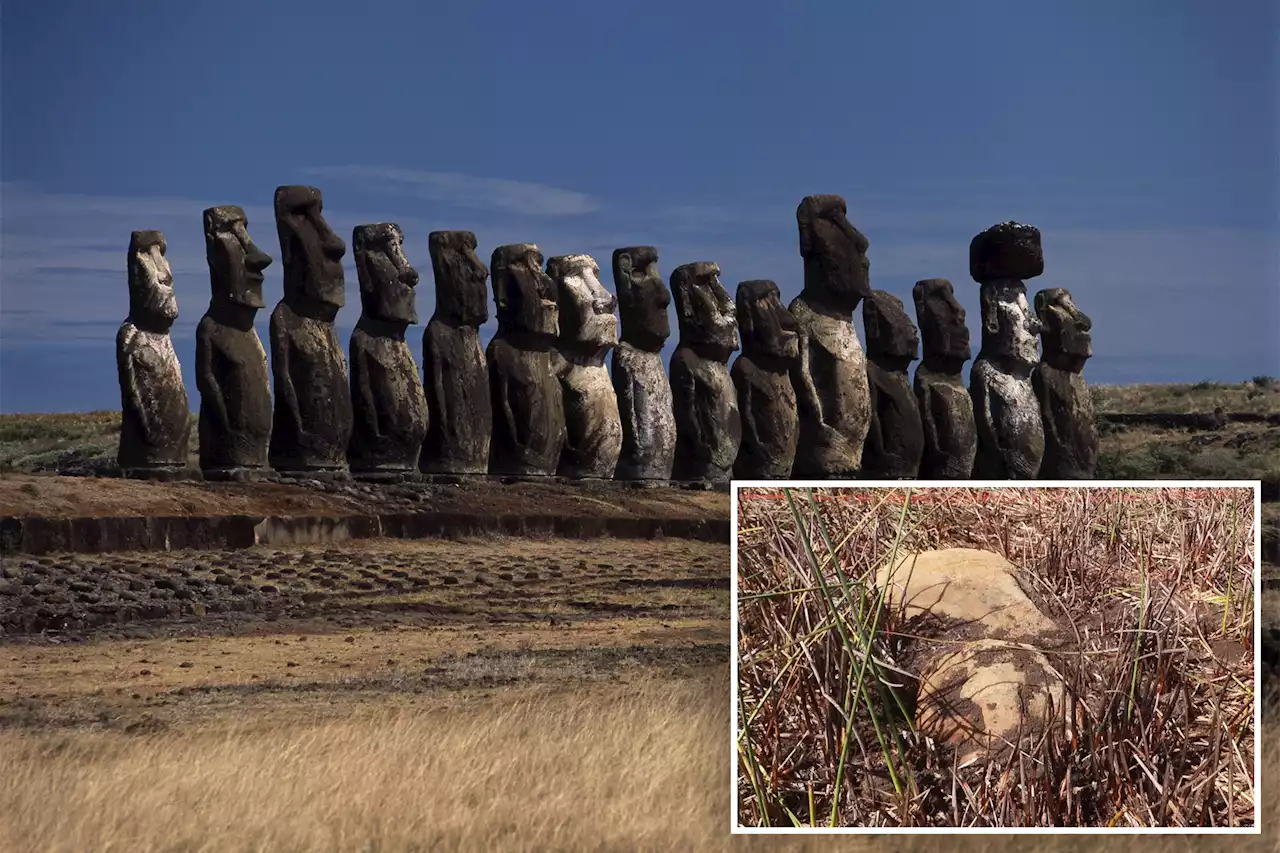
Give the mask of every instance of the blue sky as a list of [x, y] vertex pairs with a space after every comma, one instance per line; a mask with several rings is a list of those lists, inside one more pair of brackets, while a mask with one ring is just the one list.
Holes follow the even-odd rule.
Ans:
[[[426, 235], [434, 229], [473, 229], [484, 260], [501, 243], [535, 241], [547, 255], [590, 252], [605, 266], [618, 246], [653, 243], [664, 275], [686, 261], [716, 261], [731, 294], [742, 279], [773, 278], [789, 301], [801, 283], [794, 208], [806, 193], [845, 195], [852, 222], [869, 237], [872, 283], [909, 301], [916, 279], [950, 277], [978, 338], [977, 285], [967, 277], [968, 240], [991, 223], [1018, 218], [1042, 229], [1047, 271], [1027, 288], [1066, 287], [1095, 322], [1095, 356], [1085, 371], [1090, 382], [1237, 380], [1280, 371], [1280, 193], [1277, 5], [1267, 0], [1078, 2], [773, 2], [519, 3], [147, 2], [9, 3], [0, 14], [0, 412], [118, 408], [113, 336], [127, 312], [126, 251], [132, 229], [164, 230], [182, 313], [173, 333], [195, 409], [193, 331], [209, 301], [200, 212], [218, 203], [244, 206], [255, 241], [271, 255], [261, 332], [282, 289], [271, 201], [276, 185], [308, 182], [323, 189], [326, 217], [348, 243], [355, 224], [396, 220], [406, 233], [406, 254], [422, 274], [418, 311], [425, 323], [434, 306]], [[348, 306], [338, 317], [344, 343], [360, 312], [355, 272], [347, 255]], [[422, 329], [408, 332], [417, 355]]]

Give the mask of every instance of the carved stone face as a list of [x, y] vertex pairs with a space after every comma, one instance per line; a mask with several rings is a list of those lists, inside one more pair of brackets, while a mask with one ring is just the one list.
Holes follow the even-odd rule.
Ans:
[[612, 257], [613, 275], [621, 319], [621, 335], [623, 340], [641, 349], [659, 351], [670, 334], [669, 308], [671, 301], [671, 294], [657, 267], [658, 253], [653, 246], [641, 246], [615, 250]]
[[1036, 312], [1043, 325], [1041, 336], [1047, 362], [1057, 355], [1069, 360], [1082, 362], [1092, 356], [1091, 335], [1092, 320], [1077, 308], [1069, 291], [1061, 288], [1053, 288], [1039, 291], [1035, 297]]
[[918, 357], [919, 341], [918, 332], [905, 310], [901, 300], [885, 291], [873, 290], [863, 304], [863, 316], [866, 335], [868, 357], [910, 361]]
[[984, 338], [983, 349], [992, 355], [1004, 357], [1022, 365], [1033, 366], [1038, 360], [1038, 350], [1037, 339], [1042, 329], [1041, 321], [1031, 309], [1027, 300], [1024, 287], [1017, 281], [1002, 280], [991, 284], [984, 284], [982, 289]]
[[912, 290], [925, 355], [950, 360], [957, 360], [962, 363], [972, 357], [970, 333], [966, 323], [966, 313], [955, 297], [951, 282], [946, 279], [928, 279], [917, 282]]
[[845, 200], [837, 195], [806, 196], [797, 209], [800, 240], [800, 253], [804, 261], [804, 288], [806, 292], [850, 312], [870, 293], [868, 249], [869, 241], [848, 221]]
[[736, 297], [736, 315], [742, 338], [742, 349], [744, 354], [794, 360], [799, 354], [798, 323], [782, 303], [780, 292], [774, 282], [766, 280], [753, 280], [739, 283]]
[[417, 322], [414, 291], [419, 279], [418, 273], [408, 262], [403, 252], [403, 232], [395, 222], [356, 226], [353, 232], [353, 252], [360, 287], [363, 313], [371, 318], [384, 321], [411, 324]]
[[671, 285], [679, 320], [680, 337], [681, 343], [712, 346], [728, 354], [739, 349], [734, 302], [720, 282], [720, 271], [716, 263], [696, 262], [678, 267], [673, 271]]
[[1005, 279], [1025, 280], [1043, 274], [1044, 263], [1040, 232], [1032, 226], [1010, 221], [990, 227], [974, 237], [970, 247], [970, 272], [973, 280], [983, 283]]
[[167, 243], [162, 233], [158, 231], [134, 231], [131, 235], [128, 266], [128, 281], [130, 297], [130, 316], [134, 322], [162, 329], [168, 329], [177, 318], [178, 311], [171, 270], [166, 257]]
[[618, 340], [617, 299], [600, 283], [598, 263], [587, 254], [554, 257], [548, 261], [547, 272], [557, 285], [560, 340], [568, 342], [604, 347], [615, 346]]
[[328, 225], [322, 215], [322, 197], [319, 189], [305, 186], [283, 186], [276, 189], [274, 202], [284, 276], [285, 297], [310, 299], [339, 308], [345, 304], [344, 277], [341, 261], [347, 248], [342, 240]]
[[272, 263], [272, 259], [255, 245], [247, 233], [247, 217], [240, 206], [221, 206], [206, 209], [203, 214], [206, 255], [211, 275], [212, 294], [215, 299], [250, 308], [261, 308], [265, 306], [262, 289], [263, 271]]
[[512, 331], [521, 331], [556, 337], [559, 331], [556, 283], [542, 270], [543, 256], [535, 244], [514, 244], [500, 247], [494, 251], [491, 260], [495, 304], [500, 327]]
[[477, 242], [474, 233], [467, 231], [436, 231], [429, 234], [429, 247], [436, 289], [436, 312], [460, 325], [478, 327], [489, 320], [487, 281], [489, 270], [475, 253]]

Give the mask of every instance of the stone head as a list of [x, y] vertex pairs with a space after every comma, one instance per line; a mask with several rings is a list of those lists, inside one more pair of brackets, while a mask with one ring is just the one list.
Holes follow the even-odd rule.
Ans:
[[212, 295], [215, 300], [254, 309], [265, 307], [262, 289], [264, 271], [272, 262], [272, 258], [254, 244], [247, 231], [247, 217], [240, 206], [220, 206], [206, 209], [203, 214], [206, 256], [211, 276]]
[[797, 322], [783, 304], [779, 289], [773, 281], [765, 280], [742, 281], [738, 286], [736, 296], [736, 316], [742, 340], [742, 350], [745, 355], [789, 359], [797, 359], [799, 342]]
[[864, 325], [867, 342], [867, 354], [869, 358], [908, 362], [918, 357], [919, 335], [899, 298], [883, 290], [873, 290], [862, 304]]
[[418, 273], [409, 263], [403, 252], [403, 233], [399, 225], [394, 223], [359, 225], [353, 231], [352, 245], [361, 296], [363, 314], [373, 319], [395, 323], [413, 324], [417, 322], [414, 291], [419, 279]]
[[720, 270], [716, 264], [708, 262], [696, 262], [677, 267], [671, 275], [671, 291], [674, 297], [679, 326], [681, 344], [710, 347], [726, 355], [739, 349], [734, 302], [720, 282]]
[[557, 288], [554, 281], [542, 270], [543, 256], [535, 244], [512, 244], [498, 247], [492, 254], [491, 261], [492, 278], [497, 318], [501, 329], [557, 337], [559, 332]]
[[1002, 279], [981, 285], [980, 290], [983, 334], [982, 353], [988, 357], [1001, 357], [1030, 368], [1039, 360], [1037, 340], [1043, 325], [1028, 303], [1024, 286], [1018, 280]]
[[991, 227], [975, 236], [971, 242], [970, 251], [970, 275], [976, 282], [983, 283], [1005, 279], [1026, 280], [1040, 275], [1045, 271], [1040, 231], [1032, 226], [1009, 221]]
[[478, 327], [489, 320], [487, 284], [489, 271], [476, 254], [477, 242], [474, 233], [467, 231], [436, 231], [429, 234], [429, 248], [436, 288], [436, 313], [459, 325]]
[[803, 199], [797, 210], [800, 253], [804, 262], [804, 291], [806, 295], [843, 310], [852, 311], [870, 292], [868, 249], [869, 241], [848, 220], [845, 200], [839, 195], [812, 195]]
[[322, 196], [319, 189], [306, 186], [280, 186], [275, 191], [274, 208], [281, 249], [285, 298], [312, 300], [340, 309], [345, 303], [344, 276], [341, 262], [347, 248], [341, 239], [329, 226], [322, 216]]
[[140, 327], [162, 332], [169, 329], [178, 315], [178, 311], [171, 270], [166, 256], [167, 244], [163, 232], [151, 230], [132, 231], [129, 249], [128, 268], [128, 281], [130, 301], [129, 319]]
[[619, 307], [622, 340], [640, 349], [656, 352], [661, 350], [670, 333], [669, 306], [671, 302], [671, 294], [657, 267], [658, 255], [656, 248], [650, 245], [616, 249], [612, 256], [612, 271]]
[[547, 273], [555, 281], [558, 297], [559, 336], [561, 341], [598, 347], [613, 347], [618, 341], [617, 299], [600, 283], [598, 263], [589, 255], [577, 254], [550, 258], [547, 264]]
[[1052, 288], [1038, 291], [1035, 296], [1035, 310], [1043, 326], [1041, 334], [1045, 362], [1055, 366], [1063, 367], [1074, 366], [1077, 370], [1092, 355], [1091, 336], [1092, 320], [1077, 308], [1069, 291], [1061, 288]]
[[913, 288], [913, 295], [925, 359], [935, 359], [962, 363], [972, 357], [970, 335], [966, 320], [966, 312], [955, 297], [952, 284], [949, 280], [939, 278], [918, 281]]

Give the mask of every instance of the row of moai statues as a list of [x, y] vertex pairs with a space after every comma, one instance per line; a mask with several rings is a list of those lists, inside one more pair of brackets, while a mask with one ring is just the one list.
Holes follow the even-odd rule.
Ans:
[[[964, 311], [945, 278], [919, 281], [913, 293], [922, 336], [896, 297], [870, 288], [867, 239], [850, 224], [840, 196], [808, 196], [797, 210], [805, 287], [788, 309], [773, 281], [742, 281], [732, 301], [713, 262], [682, 264], [664, 283], [653, 246], [619, 248], [611, 258], [616, 297], [600, 283], [598, 263], [583, 253], [544, 259], [535, 244], [501, 245], [484, 266], [471, 231], [437, 231], [428, 236], [438, 304], [424, 331], [421, 375], [404, 337], [417, 320], [414, 292], [419, 276], [404, 255], [402, 230], [392, 222], [357, 226], [352, 241], [363, 309], [344, 358], [334, 321], [344, 303], [343, 242], [324, 221], [319, 189], [286, 185], [275, 193], [285, 293], [270, 319], [271, 367], [252, 323], [263, 302], [263, 271], [273, 261], [250, 240], [244, 210], [230, 205], [203, 212], [213, 298], [196, 335], [200, 466], [206, 479], [252, 479], [265, 473], [400, 480], [420, 472], [443, 479], [483, 475], [713, 484], [739, 479], [942, 478], [1089, 478], [1098, 446], [1089, 395], [1079, 371], [1090, 354], [1089, 322], [1062, 289], [1041, 290], [1031, 311], [1023, 282], [1044, 271], [1038, 230], [1008, 222], [977, 235], [971, 246], [971, 274], [980, 283], [983, 338], [966, 393], [959, 373], [971, 355]], [[186, 466], [189, 413], [179, 363], [168, 333], [178, 314], [162, 234], [140, 230], [132, 235], [129, 260], [130, 314], [116, 341], [124, 413], [118, 461], [126, 476], [172, 477]], [[668, 369], [662, 364], [673, 294], [680, 337]], [[484, 350], [478, 328], [489, 320], [487, 282], [491, 275], [498, 330]], [[867, 339], [865, 355], [852, 322], [861, 303]], [[911, 384], [907, 374], [924, 338], [924, 357]]]

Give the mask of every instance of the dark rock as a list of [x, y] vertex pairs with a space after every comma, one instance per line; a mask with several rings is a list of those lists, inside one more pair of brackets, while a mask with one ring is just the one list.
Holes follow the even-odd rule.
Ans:
[[1040, 232], [1035, 227], [1010, 221], [993, 226], [974, 237], [970, 247], [970, 273], [972, 278], [981, 284], [1008, 279], [1024, 280], [1036, 277], [1044, 272], [1044, 263]]
[[865, 357], [853, 323], [853, 312], [870, 291], [867, 239], [847, 221], [845, 199], [834, 195], [806, 196], [797, 209], [801, 255], [804, 261], [804, 289], [789, 307], [799, 331], [799, 356], [792, 373], [799, 418], [799, 438], [793, 477], [800, 479], [837, 479], [857, 476], [870, 419], [869, 391]]
[[491, 259], [491, 266], [498, 328], [486, 351], [494, 421], [489, 464], [489, 474], [522, 477], [554, 476], [558, 465], [566, 434], [562, 393], [550, 359], [559, 332], [556, 284], [542, 269], [542, 255], [534, 244], [514, 244], [496, 248]]
[[581, 254], [550, 258], [546, 272], [555, 282], [558, 295], [559, 335], [553, 357], [553, 363], [563, 394], [566, 437], [557, 472], [561, 476], [572, 478], [613, 479], [621, 449], [622, 430], [617, 399], [605, 361], [606, 354], [618, 344], [617, 300], [599, 281], [599, 265], [591, 256]]
[[341, 261], [347, 247], [322, 217], [322, 196], [317, 188], [301, 186], [281, 186], [275, 192], [275, 210], [284, 280], [284, 297], [271, 315], [270, 330], [275, 397], [269, 458], [272, 466], [282, 472], [346, 472], [346, 455], [354, 423], [346, 362], [333, 321], [345, 303], [344, 276]]
[[1040, 290], [1035, 297], [1035, 309], [1043, 327], [1041, 334], [1043, 353], [1032, 374], [1032, 385], [1039, 400], [1045, 439], [1045, 451], [1039, 474], [1042, 479], [1093, 479], [1100, 447], [1092, 398], [1082, 373], [1085, 362], [1091, 357], [1091, 319], [1076, 307], [1069, 291], [1059, 288]]
[[657, 267], [658, 251], [650, 245], [615, 249], [612, 258], [612, 269], [621, 322], [621, 339], [612, 357], [612, 381], [617, 400], [622, 431], [622, 444], [615, 479], [627, 481], [667, 482], [672, 474], [676, 436], [671, 387], [661, 353], [670, 334], [669, 312], [671, 294]]
[[487, 474], [493, 419], [485, 354], [480, 342], [479, 327], [489, 320], [486, 280], [490, 272], [475, 254], [477, 242], [472, 231], [433, 231], [428, 238], [435, 283], [436, 309], [423, 334], [424, 388], [430, 414], [428, 432], [419, 462], [423, 473], [446, 475], [480, 475]]
[[697, 262], [678, 267], [672, 272], [671, 287], [679, 320], [680, 339], [670, 363], [670, 381], [676, 429], [676, 447], [672, 478], [679, 481], [722, 482], [730, 480], [741, 441], [741, 422], [735, 392], [727, 364], [731, 354], [739, 349], [734, 303], [719, 280], [720, 270], [715, 263]]
[[964, 385], [961, 374], [964, 362], [971, 357], [970, 336], [964, 309], [955, 298], [951, 282], [946, 279], [927, 279], [915, 283], [913, 294], [923, 347], [923, 358], [915, 373], [914, 390], [921, 415], [924, 449], [919, 475], [922, 479], [967, 479], [972, 476], [976, 454], [977, 437], [972, 400]]
[[134, 231], [131, 236], [128, 259], [129, 316], [119, 329], [116, 341], [117, 366], [122, 399], [122, 420], [117, 462], [126, 478], [170, 478], [187, 466], [190, 414], [180, 365], [169, 334], [178, 312], [171, 271], [166, 256], [167, 244], [161, 231]]
[[910, 363], [918, 357], [919, 335], [899, 299], [885, 291], [873, 290], [863, 303], [864, 328], [866, 333], [871, 419], [862, 457], [862, 476], [868, 478], [896, 479], [917, 478], [924, 448], [923, 426], [920, 413], [908, 373]]
[[411, 350], [403, 337], [408, 326], [418, 321], [413, 295], [419, 276], [403, 254], [403, 233], [396, 223], [357, 226], [353, 233], [353, 250], [361, 294], [362, 313], [350, 339], [350, 382], [353, 411], [353, 427], [347, 460], [353, 475], [403, 474], [416, 471], [421, 448], [428, 429], [428, 407]]
[[739, 283], [736, 296], [736, 317], [742, 340], [742, 351], [730, 371], [737, 397], [742, 431], [740, 448], [732, 470], [734, 479], [789, 479], [795, 459], [798, 435], [798, 416], [796, 398], [790, 374], [798, 357], [798, 335], [796, 321], [783, 304], [776, 283], [765, 280], [753, 280]]

